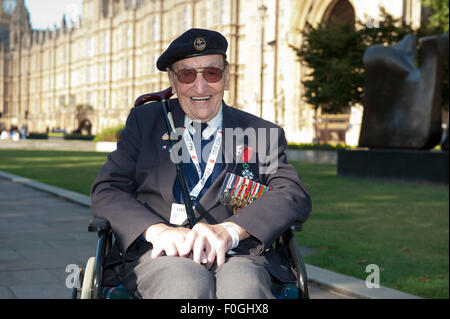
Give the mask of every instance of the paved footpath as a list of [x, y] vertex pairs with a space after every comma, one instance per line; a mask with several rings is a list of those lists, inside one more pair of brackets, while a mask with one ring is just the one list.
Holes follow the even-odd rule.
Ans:
[[[88, 207], [67, 200], [49, 193], [0, 177], [0, 299], [25, 298], [70, 298], [72, 291], [65, 286], [66, 279], [69, 274], [66, 270], [67, 265], [73, 264], [84, 266], [88, 258], [95, 254], [96, 234], [87, 232], [87, 227], [91, 214]], [[332, 293], [316, 285], [310, 284], [311, 298], [324, 299], [348, 298], [343, 295]]]
[[90, 216], [90, 209], [51, 194], [0, 178], [0, 298], [70, 298], [72, 290], [65, 287], [66, 277], [70, 274], [65, 272], [67, 264], [84, 265], [89, 257], [94, 255], [96, 235], [88, 232], [87, 227]]

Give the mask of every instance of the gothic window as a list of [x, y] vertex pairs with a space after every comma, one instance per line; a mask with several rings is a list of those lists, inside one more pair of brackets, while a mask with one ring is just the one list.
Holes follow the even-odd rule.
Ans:
[[86, 47], [86, 56], [88, 57], [92, 57], [94, 54], [94, 43], [93, 38], [87, 38], [85, 43]]
[[205, 28], [207, 24], [206, 21], [206, 8], [205, 3], [201, 3], [200, 6], [199, 11], [200, 15], [197, 19], [198, 22], [199, 20], [199, 26]]
[[125, 0], [125, 9], [127, 10], [131, 9], [131, 4], [132, 6], [131, 1], [132, 0]]
[[66, 96], [64, 95], [60, 95], [59, 98], [59, 106], [64, 106], [65, 104]]
[[92, 106], [91, 102], [92, 98], [92, 93], [90, 92], [86, 92], [85, 97], [85, 104], [88, 106]]
[[127, 86], [124, 91], [124, 100], [123, 105], [128, 105], [129, 103], [129, 89]]
[[9, 65], [9, 60], [7, 59], [5, 59], [5, 63], [4, 65], [5, 71], [4, 69], [5, 76], [9, 76], [10, 72], [9, 67], [10, 63]]
[[324, 16], [324, 20], [329, 24], [334, 25], [338, 24], [347, 23], [351, 25], [355, 25], [355, 12], [353, 7], [351, 3], [347, 0], [335, 0], [329, 7], [327, 11]]
[[113, 16], [115, 16], [119, 13], [120, 9], [120, 0], [113, 0]]
[[109, 53], [110, 45], [110, 37], [109, 32], [107, 32], [104, 37], [104, 53]]
[[129, 25], [127, 31], [127, 40], [128, 48], [132, 47], [133, 38], [132, 35], [132, 29], [131, 25]]
[[152, 27], [153, 33], [153, 41], [158, 41], [159, 39], [159, 22], [157, 17], [155, 16], [153, 16], [153, 29]]
[[76, 102], [76, 96], [74, 94], [70, 94], [72, 95], [69, 95], [69, 105], [71, 106], [75, 106]]
[[93, 70], [92, 66], [87, 66], [86, 69], [86, 83], [89, 84], [93, 83], [93, 75], [92, 68]]
[[109, 4], [109, 0], [103, 0], [103, 6], [102, 4], [103, 10], [103, 16], [106, 18], [108, 16]]
[[183, 32], [189, 28], [189, 11], [187, 6], [184, 6], [183, 13], [183, 28], [182, 32]]
[[230, 1], [224, 0], [220, 0], [220, 21], [221, 25], [227, 24], [228, 22], [229, 17], [227, 7], [227, 3]]

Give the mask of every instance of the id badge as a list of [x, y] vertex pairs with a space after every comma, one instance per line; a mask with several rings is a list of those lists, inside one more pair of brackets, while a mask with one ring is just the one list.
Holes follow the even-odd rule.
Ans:
[[170, 222], [171, 224], [180, 226], [181, 225], [187, 220], [187, 216], [186, 209], [184, 204], [180, 204], [174, 203], [172, 205], [170, 218]]

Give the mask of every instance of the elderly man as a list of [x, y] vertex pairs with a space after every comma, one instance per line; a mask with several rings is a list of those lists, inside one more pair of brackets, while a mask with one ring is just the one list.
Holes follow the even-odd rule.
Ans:
[[[110, 154], [92, 187], [92, 209], [94, 216], [105, 218], [110, 222], [116, 239], [105, 265], [107, 275], [116, 274], [127, 290], [137, 298], [273, 298], [271, 288], [273, 282], [295, 282], [285, 250], [272, 248], [272, 243], [295, 221], [305, 222], [311, 210], [311, 201], [294, 168], [287, 164], [285, 155], [286, 143], [283, 130], [274, 124], [226, 105], [223, 101], [224, 91], [229, 88], [229, 67], [226, 59], [227, 41], [219, 32], [201, 29], [190, 29], [173, 41], [157, 62], [158, 69], [167, 72], [172, 89], [177, 98], [170, 100], [175, 127], [179, 133], [178, 148], [171, 149], [159, 102], [132, 108], [116, 150]], [[172, 152], [181, 153], [197, 224], [191, 230], [188, 226]], [[239, 138], [237, 144], [227, 143], [227, 139], [236, 137], [235, 132], [254, 132], [254, 136]], [[277, 165], [268, 170], [263, 160], [270, 151]], [[274, 142], [275, 147], [261, 143], [255, 144], [254, 138]], [[226, 193], [231, 200], [223, 201]]]

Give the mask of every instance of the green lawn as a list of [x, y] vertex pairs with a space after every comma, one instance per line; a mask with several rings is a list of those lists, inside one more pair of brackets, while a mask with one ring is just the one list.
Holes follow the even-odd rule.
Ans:
[[[368, 264], [376, 264], [381, 268], [380, 281], [381, 285], [428, 298], [449, 298], [449, 194], [448, 187], [419, 186], [397, 183], [337, 178], [336, 166], [332, 165], [301, 163], [293, 163], [298, 170], [303, 181], [310, 191], [313, 202], [313, 211], [310, 218], [304, 226], [304, 231], [296, 235], [300, 245], [315, 249], [316, 253], [305, 258], [307, 263], [359, 278], [365, 279], [368, 274], [364, 270]], [[34, 151], [0, 150], [0, 170], [34, 179], [88, 195], [90, 187], [99, 169], [106, 159], [106, 153], [47, 151]]]
[[406, 292], [428, 298], [449, 298], [449, 192], [448, 187], [421, 186], [387, 182], [338, 178], [335, 165], [323, 165], [303, 163], [294, 163], [300, 174], [305, 185], [310, 189], [313, 205], [313, 211], [302, 232], [297, 235], [298, 242], [302, 245], [316, 249], [318, 253], [305, 257], [305, 262], [362, 279], [370, 275], [364, 271], [369, 263], [380, 266], [380, 284]]
[[91, 186], [100, 168], [106, 160], [107, 153], [87, 152], [53, 151], [2, 150], [0, 150], [0, 170], [6, 171], [10, 173], [26, 177], [84, 194], [89, 195]]

